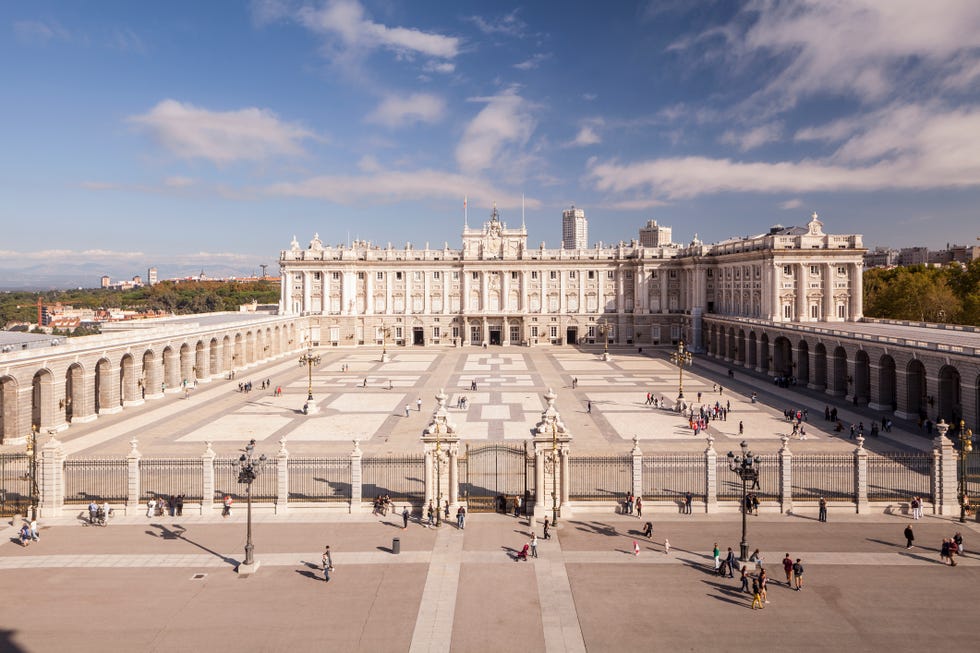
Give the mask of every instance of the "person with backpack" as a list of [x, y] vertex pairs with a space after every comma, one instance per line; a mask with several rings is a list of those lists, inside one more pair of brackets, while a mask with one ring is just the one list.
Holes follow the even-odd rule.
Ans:
[[795, 579], [795, 585], [796, 591], [801, 591], [803, 586], [803, 577], [804, 569], [800, 559], [798, 557], [793, 565], [793, 571]]

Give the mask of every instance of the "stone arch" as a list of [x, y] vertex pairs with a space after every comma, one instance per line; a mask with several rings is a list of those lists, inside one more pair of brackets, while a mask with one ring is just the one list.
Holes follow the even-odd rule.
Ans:
[[155, 395], [161, 392], [162, 382], [159, 371], [160, 367], [156, 358], [156, 353], [152, 350], [146, 350], [142, 357], [142, 362], [141, 375], [138, 381], [138, 385], [140, 389], [140, 398], [144, 398], [148, 395]]
[[772, 358], [769, 346], [769, 338], [767, 333], [763, 332], [760, 337], [759, 354], [759, 363], [758, 370], [764, 373], [769, 373], [771, 368]]
[[247, 365], [255, 362], [255, 333], [250, 330], [245, 333], [245, 359], [239, 364], [243, 365]]
[[179, 353], [180, 361], [180, 384], [185, 387], [192, 381], [194, 372], [194, 358], [191, 351], [191, 346], [185, 342], [181, 344]]
[[794, 376], [793, 369], [795, 365], [793, 359], [792, 350], [792, 346], [788, 338], [781, 336], [777, 336], [773, 342], [773, 373], [777, 376], [790, 377]]
[[938, 381], [938, 395], [934, 400], [938, 406], [937, 419], [941, 418], [954, 425], [958, 424], [963, 414], [961, 377], [957, 368], [950, 365], [945, 365], [939, 370]]
[[222, 358], [221, 371], [226, 373], [231, 371], [233, 368], [233, 359], [234, 353], [230, 336], [226, 334], [222, 339]]
[[112, 367], [108, 359], [102, 358], [97, 361], [95, 368], [94, 394], [95, 406], [95, 412], [101, 414], [117, 406], [119, 402], [113, 402], [111, 377], [112, 373]]
[[32, 380], [32, 404], [31, 425], [39, 431], [44, 428], [53, 425], [55, 413], [54, 406], [54, 377], [50, 370], [44, 368], [35, 373]]
[[807, 340], [800, 340], [797, 346], [797, 361], [796, 373], [797, 383], [804, 386], [810, 385], [810, 370], [809, 347]]
[[162, 354], [163, 369], [162, 390], [164, 391], [176, 389], [179, 385], [180, 381], [179, 357], [175, 349], [170, 344], [164, 347]]
[[867, 352], [863, 350], [859, 350], [854, 357], [853, 386], [853, 391], [858, 403], [862, 405], [870, 403], [871, 394], [871, 379], [870, 358]]
[[848, 375], [847, 356], [846, 350], [841, 346], [837, 346], [834, 350], [832, 356], [832, 372], [828, 391], [835, 396], [842, 396], [846, 395], [849, 384], [853, 382], [853, 378]]
[[818, 342], [814, 349], [814, 362], [813, 377], [811, 383], [811, 388], [822, 391], [828, 388], [827, 360], [827, 355], [826, 346], [822, 343]]
[[907, 414], [923, 418], [927, 417], [927, 393], [926, 370], [924, 365], [919, 359], [913, 359], [908, 363], [907, 370]]
[[896, 365], [894, 359], [888, 355], [883, 355], [879, 360], [878, 381], [877, 386], [878, 396], [876, 404], [878, 409], [889, 409], [893, 411], [897, 410], [897, 382]]
[[756, 333], [751, 331], [748, 337], [748, 356], [746, 360], [746, 367], [753, 368], [758, 368], [758, 345]]
[[[72, 364], [67, 368], [65, 376], [65, 390], [63, 403], [64, 417], [66, 422], [71, 423], [76, 410], [83, 411], [84, 393], [84, 370], [81, 364], [76, 362]], [[84, 413], [79, 412], [80, 415]]]
[[199, 340], [195, 346], [195, 361], [192, 370], [195, 380], [204, 379], [207, 375], [207, 354], [204, 342]]
[[18, 387], [17, 380], [11, 376], [1, 376], [0, 381], [0, 445], [8, 439], [13, 439], [25, 435], [18, 432]]
[[121, 357], [119, 365], [119, 388], [120, 404], [124, 406], [138, 400], [138, 394], [137, 377], [134, 360], [132, 354], [126, 353]]
[[245, 352], [243, 335], [240, 333], [236, 333], [234, 340], [234, 352], [232, 356], [233, 364], [233, 370], [244, 366], [244, 352]]

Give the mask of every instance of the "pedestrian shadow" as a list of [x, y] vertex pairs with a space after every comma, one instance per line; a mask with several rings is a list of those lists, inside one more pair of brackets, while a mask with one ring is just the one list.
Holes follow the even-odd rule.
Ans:
[[226, 563], [234, 567], [239, 566], [239, 561], [235, 559], [217, 552], [184, 536], [186, 529], [178, 524], [168, 527], [161, 524], [150, 524], [151, 527], [158, 529], [160, 533], [149, 530], [145, 531], [146, 534], [166, 540], [181, 540], [210, 554], [219, 558]]
[[312, 580], [324, 580], [315, 572], [321, 570], [321, 566], [311, 562], [301, 561], [301, 562], [307, 569], [301, 569], [293, 570], [297, 573]]
[[708, 593], [709, 596], [717, 600], [744, 608], [751, 609], [751, 603], [747, 604], [745, 598], [747, 595], [739, 589], [720, 583], [704, 580], [704, 583], [714, 588], [718, 593]]
[[586, 532], [591, 532], [609, 537], [615, 537], [620, 535], [617, 531], [615, 527], [610, 525], [599, 522], [593, 522], [589, 523], [585, 522], [575, 522], [578, 524], [576, 528], [581, 531]]
[[898, 547], [902, 545], [892, 542], [891, 542], [874, 538], [866, 538], [866, 541], [877, 543], [888, 546], [893, 547]]
[[903, 556], [917, 560], [927, 562], [933, 564], [947, 565], [944, 561], [929, 557], [912, 553], [906, 550], [906, 551], [899, 552], [899, 555]]

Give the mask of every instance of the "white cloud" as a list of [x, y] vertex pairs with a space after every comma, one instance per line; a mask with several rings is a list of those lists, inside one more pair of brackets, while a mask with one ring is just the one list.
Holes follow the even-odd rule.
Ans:
[[530, 57], [530, 58], [516, 64], [513, 67], [520, 70], [530, 70], [538, 68], [542, 62], [550, 58], [552, 54], [548, 53], [536, 53]]
[[530, 105], [518, 95], [515, 88], [510, 88], [499, 95], [485, 98], [474, 98], [470, 101], [487, 103], [485, 107], [476, 115], [466, 128], [456, 149], [456, 161], [463, 171], [469, 173], [477, 172], [491, 167], [508, 145], [522, 146], [526, 144], [535, 126]]
[[[472, 206], [487, 205], [494, 201], [503, 208], [518, 208], [521, 204], [521, 196], [516, 193], [508, 193], [479, 178], [445, 171], [427, 169], [407, 171], [384, 170], [379, 168], [362, 175], [318, 176], [298, 182], [284, 182], [272, 185], [265, 189], [266, 194], [279, 196], [313, 198], [351, 205], [367, 202], [389, 203], [432, 199], [456, 201], [465, 196], [469, 197]], [[530, 208], [540, 208], [540, 201], [528, 198], [525, 204]]]
[[16, 37], [22, 42], [37, 45], [44, 45], [52, 41], [59, 41], [68, 42], [72, 40], [72, 34], [57, 22], [34, 20], [15, 21], [13, 27]]
[[589, 146], [601, 143], [602, 139], [597, 130], [605, 125], [605, 121], [601, 118], [592, 118], [585, 121], [581, 126], [575, 138], [566, 144], [567, 147], [576, 147]]
[[597, 94], [593, 93], [583, 93], [581, 97], [582, 97], [583, 100], [588, 101], [593, 101], [597, 98]]
[[301, 141], [315, 137], [313, 133], [296, 124], [283, 122], [272, 111], [252, 107], [231, 111], [212, 111], [170, 99], [160, 102], [145, 114], [129, 117], [129, 121], [145, 129], [164, 147], [178, 157], [190, 159], [199, 158], [222, 164], [244, 160], [261, 160], [281, 155], [292, 156], [303, 154]]
[[428, 61], [423, 67], [423, 71], [444, 74], [452, 74], [455, 70], [455, 64], [444, 61]]
[[318, 8], [304, 6], [298, 11], [298, 19], [305, 27], [322, 34], [331, 34], [340, 38], [347, 47], [358, 49], [368, 49], [383, 47], [399, 53], [414, 53], [446, 59], [454, 58], [458, 54], [460, 46], [460, 38], [403, 27], [390, 27], [370, 20], [365, 14], [364, 7], [355, 0], [330, 0]]
[[733, 130], [728, 130], [722, 135], [721, 140], [723, 143], [735, 145], [743, 152], [756, 148], [768, 143], [777, 141], [782, 137], [783, 128], [780, 123], [772, 123], [756, 127], [744, 132], [738, 133]]
[[499, 18], [486, 18], [479, 16], [472, 16], [468, 18], [480, 31], [487, 35], [503, 35], [520, 38], [526, 35], [527, 26], [525, 22], [518, 17], [519, 10], [515, 9]]
[[146, 47], [142, 39], [132, 30], [128, 28], [117, 28], [112, 30], [109, 36], [108, 46], [123, 52], [132, 52], [138, 54], [146, 54]]
[[779, 204], [779, 208], [785, 210], [790, 210], [797, 209], [803, 206], [803, 201], [797, 197], [793, 199], [787, 200]]
[[392, 128], [401, 126], [410, 123], [437, 123], [444, 117], [446, 108], [444, 100], [436, 95], [418, 93], [405, 97], [389, 96], [384, 99], [377, 108], [366, 117], [367, 122], [380, 124]]
[[163, 183], [165, 187], [172, 188], [186, 188], [194, 185], [198, 182], [191, 178], [180, 176], [172, 176], [165, 179]]

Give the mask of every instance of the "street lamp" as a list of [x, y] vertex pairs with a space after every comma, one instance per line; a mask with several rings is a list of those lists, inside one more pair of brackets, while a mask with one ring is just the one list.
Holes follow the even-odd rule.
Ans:
[[608, 323], [603, 323], [598, 326], [598, 330], [600, 334], [604, 339], [604, 348], [602, 358], [604, 360], [609, 360], [608, 346], [609, 342], [609, 335], [612, 328]]
[[436, 523], [437, 528], [441, 526], [441, 470], [442, 456], [440, 432], [440, 425], [437, 421], [435, 425], [436, 444], [435, 455], [436, 477]]
[[670, 355], [671, 362], [678, 367], [679, 374], [678, 389], [678, 400], [684, 399], [682, 382], [683, 366], [689, 366], [693, 364], [693, 356], [690, 352], [685, 350], [685, 343], [681, 339], [678, 343], [677, 351]]
[[383, 342], [383, 349], [382, 353], [381, 362], [388, 362], [387, 347], [387, 339], [390, 335], [390, 328], [383, 324], [380, 328], [381, 330]]
[[551, 496], [553, 501], [552, 527], [557, 527], [558, 521], [558, 490], [557, 481], [560, 464], [557, 435], [557, 424], [554, 420], [552, 423], [553, 445], [552, 451], [548, 455], [546, 459], [551, 466], [553, 485]]
[[309, 342], [307, 352], [298, 359], [299, 365], [308, 367], [308, 392], [307, 407], [310, 413], [313, 406], [312, 381], [312, 368], [320, 364], [321, 359], [319, 355], [315, 355], [313, 351], [312, 342]]
[[245, 559], [243, 564], [248, 568], [254, 569], [252, 534], [252, 484], [258, 475], [259, 471], [264, 465], [267, 459], [264, 453], [255, 459], [254, 455], [255, 439], [251, 439], [245, 448], [243, 453], [237, 461], [231, 463], [239, 468], [238, 483], [247, 485], [247, 538], [245, 548]]
[[960, 449], [959, 453], [960, 461], [960, 489], [959, 491], [961, 511], [959, 520], [961, 524], [966, 522], [966, 513], [969, 508], [969, 501], [967, 484], [968, 462], [968, 456], [972, 451], [972, 439], [973, 435], [972, 430], [967, 428], [964, 420], [960, 420], [959, 436]]
[[740, 545], [740, 560], [745, 563], [748, 559], [747, 524], [746, 497], [747, 493], [747, 482], [758, 480], [758, 471], [755, 467], [756, 460], [751, 451], [749, 451], [747, 442], [743, 440], [740, 444], [741, 452], [740, 457], [729, 450], [727, 456], [730, 469], [742, 480], [741, 509], [742, 513], [742, 535]]

